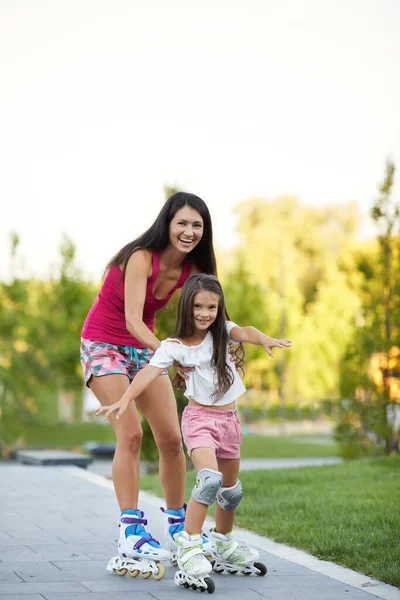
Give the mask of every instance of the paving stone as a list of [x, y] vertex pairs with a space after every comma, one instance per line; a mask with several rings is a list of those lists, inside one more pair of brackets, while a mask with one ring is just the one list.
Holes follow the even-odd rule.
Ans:
[[76, 577], [71, 574], [62, 571], [48, 561], [28, 562], [17, 562], [0, 563], [0, 572], [13, 572], [19, 576], [23, 581], [28, 582], [66, 581], [76, 581]]
[[[217, 587], [214, 593], [210, 596], [207, 594], [198, 595], [201, 593], [190, 590], [185, 590], [174, 586], [173, 589], [163, 589], [150, 592], [158, 600], [178, 600], [182, 597], [182, 600], [190, 600], [194, 594], [194, 600], [195, 600], [199, 597], [203, 599], [211, 597], [214, 600], [219, 600], [223, 599], [226, 600], [226, 591]], [[241, 596], [242, 600], [261, 600], [266, 597], [253, 590], [246, 588], [245, 592]]]
[[[88, 556], [87, 554], [76, 546], [66, 545], [68, 544], [50, 545], [38, 545], [34, 544], [29, 546], [37, 560], [39, 556], [41, 560], [47, 560], [52, 562], [65, 560], [67, 561], [74, 560], [72, 561], [81, 560], [92, 560], [93, 557]], [[0, 555], [1, 553], [1, 546], [0, 548]]]
[[81, 584], [77, 582], [49, 582], [31, 583], [23, 582], [19, 579], [19, 584], [0, 584], [0, 599], [3, 600], [3, 595], [8, 594], [15, 594], [21, 596], [24, 598], [29, 594], [41, 593], [43, 594], [46, 592], [50, 593], [71, 592], [77, 593], [81, 592], [86, 594], [90, 591]]
[[30, 561], [31, 562], [37, 560], [38, 558], [37, 554], [26, 546], [22, 545], [15, 546], [0, 546], [0, 561], [4, 564], [10, 562], [14, 562], [17, 560], [20, 562]]
[[21, 583], [21, 578], [16, 575], [15, 573], [6, 571], [0, 571], [0, 584], [17, 583]]
[[0, 596], [1, 600], [43, 600], [44, 596], [40, 594], [31, 594], [23, 595], [18, 592], [14, 593], [16, 594], [6, 594], [2, 595], [0, 592]]
[[50, 544], [63, 546], [67, 544], [64, 541], [57, 537], [56, 532], [48, 532], [38, 531], [36, 532], [23, 532], [22, 537], [21, 535], [14, 538], [10, 536], [7, 536], [3, 538], [0, 533], [0, 547], [20, 546], [23, 545], [29, 546], [32, 544]]
[[[16, 465], [4, 469], [0, 463], [0, 478], [2, 485], [0, 504], [0, 600], [8, 598], [15, 600], [106, 600], [124, 599], [157, 600], [195, 599], [194, 592], [177, 588], [173, 581], [175, 569], [168, 566], [163, 580], [123, 577], [106, 572], [107, 561], [116, 554], [117, 526], [119, 512], [113, 490], [75, 476], [69, 467], [41, 467]], [[260, 559], [269, 568], [266, 577], [213, 574], [216, 589], [212, 600], [258, 600], [264, 598], [268, 600], [377, 600], [371, 593], [344, 584], [328, 576], [270, 553], [261, 552]], [[142, 494], [140, 508], [145, 510], [151, 533], [158, 539], [163, 540], [163, 515], [150, 497]], [[24, 482], [22, 491], [20, 481]]]
[[[117, 599], [130, 600], [154, 600], [155, 596], [147, 591], [141, 590], [139, 594], [137, 591], [102, 593], [79, 593], [75, 594], [55, 593], [43, 593], [40, 600], [58, 600], [113, 600]], [[25, 600], [25, 596], [24, 599], [20, 600]]]

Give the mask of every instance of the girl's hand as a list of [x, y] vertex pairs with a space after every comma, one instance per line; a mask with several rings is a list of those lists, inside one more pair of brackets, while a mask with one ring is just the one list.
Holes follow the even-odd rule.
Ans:
[[188, 366], [182, 366], [179, 362], [175, 361], [174, 360], [173, 366], [177, 372], [182, 378], [186, 380], [189, 379], [189, 373], [193, 371], [194, 371], [194, 367]]
[[116, 416], [117, 420], [125, 412], [130, 402], [122, 399], [109, 406], [103, 406], [96, 411], [94, 415], [98, 416], [103, 413], [105, 413], [104, 420], [107, 420], [114, 412], [118, 411]]
[[272, 357], [273, 357], [273, 352], [272, 354], [271, 348], [276, 347], [280, 348], [287, 347], [291, 347], [291, 341], [286, 339], [277, 339], [266, 336], [267, 337], [267, 341], [263, 343], [263, 345], [268, 354]]

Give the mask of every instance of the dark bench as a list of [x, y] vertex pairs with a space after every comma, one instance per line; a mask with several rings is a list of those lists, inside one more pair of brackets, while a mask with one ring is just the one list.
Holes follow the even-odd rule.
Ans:
[[60, 465], [72, 465], [87, 469], [87, 466], [93, 462], [92, 457], [67, 451], [59, 450], [18, 450], [16, 454], [17, 460], [21, 463], [27, 465], [55, 466]]

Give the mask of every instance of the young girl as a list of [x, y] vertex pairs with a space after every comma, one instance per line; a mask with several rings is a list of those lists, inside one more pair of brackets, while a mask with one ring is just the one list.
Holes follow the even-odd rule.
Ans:
[[244, 363], [242, 341], [263, 346], [271, 357], [271, 347], [290, 347], [291, 341], [270, 338], [253, 327], [239, 327], [228, 320], [222, 287], [214, 275], [198, 274], [188, 278], [183, 287], [178, 307], [177, 323], [174, 337], [163, 341], [151, 359], [148, 367], [140, 372], [120, 400], [108, 407], [102, 407], [96, 414], [105, 413], [105, 419], [117, 411], [116, 419], [122, 416], [131, 402], [167, 368], [177, 361], [182, 365], [195, 367], [186, 380], [177, 374], [174, 381], [175, 386], [182, 389], [189, 402], [182, 416], [182, 430], [184, 441], [197, 472], [196, 482], [188, 504], [184, 529], [177, 537], [179, 571], [175, 574], [175, 583], [187, 587], [191, 586], [213, 592], [214, 584], [207, 575], [213, 567], [204, 554], [201, 536], [201, 531], [209, 506], [217, 501], [215, 515], [216, 527], [211, 532], [213, 546], [214, 570], [220, 571], [224, 569], [264, 575], [267, 571], [264, 565], [254, 562], [258, 557], [257, 551], [235, 540], [233, 530], [235, 511], [241, 500], [243, 493], [238, 477], [242, 436], [237, 411], [237, 399], [246, 391], [236, 368], [232, 368], [228, 350], [230, 341], [240, 343], [238, 348], [239, 366]]

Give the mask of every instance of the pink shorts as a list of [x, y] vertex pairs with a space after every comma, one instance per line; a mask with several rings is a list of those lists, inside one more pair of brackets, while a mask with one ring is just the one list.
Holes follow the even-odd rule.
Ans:
[[[147, 348], [135, 348], [127, 346], [122, 346], [104, 342], [88, 340], [81, 338], [81, 362], [84, 373], [84, 377], [86, 386], [92, 376], [98, 377], [103, 375], [120, 374], [126, 375], [131, 381], [139, 371], [147, 366], [154, 352]], [[162, 374], [167, 373], [164, 370]]]
[[186, 406], [183, 413], [181, 426], [183, 437], [189, 457], [195, 448], [213, 448], [217, 457], [222, 458], [235, 459], [240, 458], [240, 448], [242, 440], [242, 434], [237, 410], [230, 410], [216, 409], [200, 406]]

